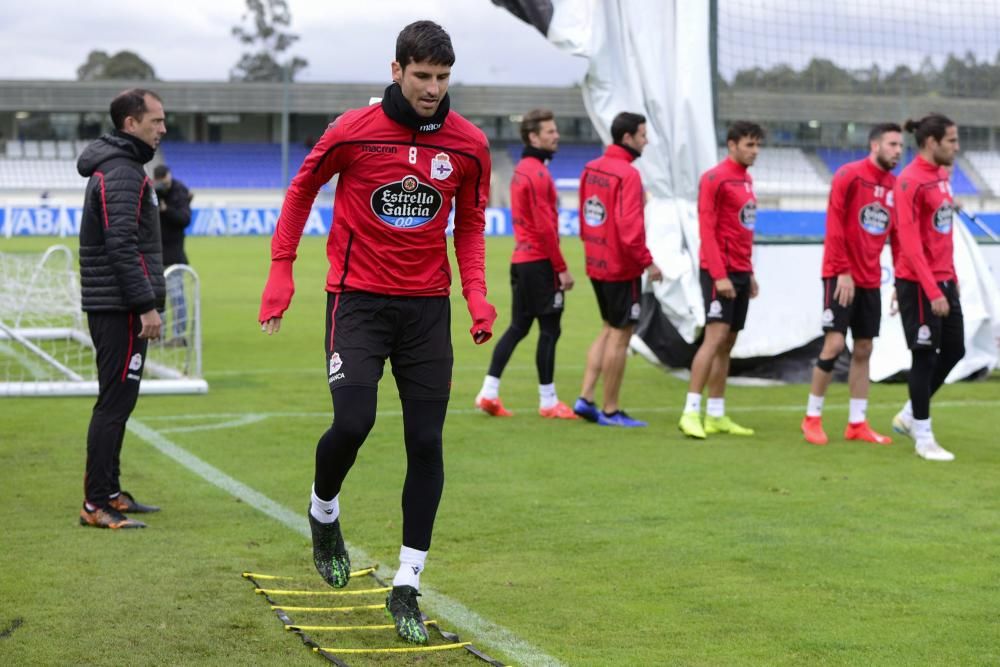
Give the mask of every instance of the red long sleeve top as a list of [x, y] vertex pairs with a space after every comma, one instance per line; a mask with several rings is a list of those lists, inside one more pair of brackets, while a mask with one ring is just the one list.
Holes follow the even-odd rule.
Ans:
[[893, 188], [895, 177], [892, 173], [879, 167], [868, 157], [842, 166], [836, 173], [832, 181], [827, 210], [822, 271], [822, 278], [828, 278], [849, 272], [857, 287], [878, 288], [881, 283], [881, 253], [892, 224]]
[[729, 272], [752, 272], [752, 256], [753, 234], [756, 221], [756, 199], [752, 185], [752, 178], [745, 167], [728, 157], [704, 174], [700, 178], [698, 206], [700, 238], [700, 266], [708, 271], [714, 280], [727, 279]]
[[953, 198], [947, 171], [918, 155], [901, 173], [895, 184], [894, 195], [899, 244], [895, 268], [897, 277], [919, 283], [929, 299], [933, 300], [943, 296], [937, 282], [956, 279], [952, 233], [954, 213]]
[[549, 259], [556, 274], [567, 270], [567, 266], [560, 249], [558, 229], [558, 199], [554, 181], [546, 165], [537, 157], [527, 156], [522, 158], [515, 168], [511, 184], [511, 204], [515, 241], [512, 263], [522, 263]]
[[623, 281], [637, 278], [653, 261], [645, 242], [644, 209], [644, 196], [640, 173], [630, 164], [636, 157], [624, 147], [612, 143], [601, 157], [588, 162], [581, 176], [580, 193], [580, 231], [585, 250], [587, 275], [594, 279], [606, 281]]
[[465, 297], [473, 290], [485, 294], [484, 267], [484, 214], [489, 192], [491, 162], [486, 138], [478, 128], [455, 112], [449, 112], [440, 131], [420, 134], [389, 118], [378, 104], [366, 108], [348, 111], [329, 127], [302, 164], [288, 189], [272, 241], [272, 260], [295, 260], [297, 247], [318, 190], [336, 174], [340, 174], [335, 193], [333, 219], [326, 247], [330, 268], [326, 286], [328, 292], [363, 291], [386, 295], [439, 296], [449, 294], [451, 271], [447, 255], [446, 231], [453, 202], [455, 210], [453, 238]]

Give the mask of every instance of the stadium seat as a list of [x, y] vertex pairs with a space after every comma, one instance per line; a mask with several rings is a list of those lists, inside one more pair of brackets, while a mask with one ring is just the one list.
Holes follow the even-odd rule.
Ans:
[[[850, 149], [822, 148], [817, 150], [817, 154], [829, 168], [831, 173], [835, 173], [843, 164], [861, 159], [868, 155], [868, 151], [861, 149]], [[960, 195], [978, 194], [978, 189], [957, 163], [954, 168], [951, 181], [954, 193]], [[913, 149], [907, 149], [900, 164], [893, 172], [898, 175], [905, 164], [913, 159], [914, 153]], [[977, 170], [986, 178], [978, 164], [973, 163]]]
[[[773, 196], [786, 195], [827, 195], [829, 188], [828, 182], [820, 175], [801, 149], [781, 147], [765, 147], [761, 151], [755, 163], [750, 169], [756, 194]], [[719, 147], [719, 160], [723, 159], [728, 153], [726, 147]]]
[[973, 166], [985, 182], [985, 183], [994, 194], [1000, 194], [1000, 153], [989, 151], [967, 151], [964, 155]]

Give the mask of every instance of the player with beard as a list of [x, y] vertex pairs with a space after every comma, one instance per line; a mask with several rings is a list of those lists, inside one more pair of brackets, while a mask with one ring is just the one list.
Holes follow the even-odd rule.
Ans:
[[930, 414], [930, 399], [942, 385], [951, 370], [964, 357], [964, 325], [954, 261], [953, 231], [955, 206], [949, 181], [949, 173], [959, 150], [958, 128], [952, 120], [940, 114], [931, 114], [919, 120], [908, 120], [903, 127], [915, 135], [919, 153], [901, 173], [894, 186], [899, 246], [895, 259], [897, 298], [905, 335], [912, 357], [908, 383], [910, 399], [893, 420], [893, 429], [914, 439], [916, 452], [922, 459], [934, 461], [952, 461], [956, 457], [938, 444], [932, 430]]
[[514, 228], [515, 246], [511, 262], [512, 317], [511, 324], [496, 344], [487, 376], [475, 401], [476, 408], [492, 416], [512, 416], [512, 412], [504, 408], [499, 396], [500, 377], [518, 343], [527, 335], [534, 320], [540, 325], [536, 352], [536, 365], [539, 381], [539, 415], [553, 419], [577, 419], [572, 410], [558, 399], [554, 383], [555, 349], [561, 331], [560, 322], [564, 307], [564, 293], [573, 287], [574, 281], [560, 250], [558, 227], [558, 198], [554, 181], [547, 167], [558, 148], [559, 135], [553, 112], [546, 109], [536, 109], [526, 113], [521, 122], [521, 135], [524, 145], [521, 160], [515, 168], [511, 183], [511, 208]]
[[874, 125], [869, 135], [870, 154], [862, 159], [842, 166], [834, 176], [828, 203], [822, 272], [823, 292], [822, 326], [825, 336], [822, 350], [814, 368], [807, 410], [801, 426], [806, 442], [823, 446], [829, 441], [822, 425], [822, 408], [836, 359], [845, 348], [848, 326], [854, 339], [848, 381], [850, 392], [848, 424], [844, 434], [845, 439], [891, 445], [891, 438], [875, 432], [866, 419], [869, 389], [869, 365], [874, 339], [879, 334], [881, 314], [881, 256], [892, 222], [894, 175], [890, 172], [898, 163], [902, 153], [902, 130], [895, 122]]
[[490, 339], [496, 310], [487, 302], [484, 275], [484, 230], [491, 169], [488, 141], [476, 126], [449, 109], [448, 85], [454, 54], [449, 34], [432, 21], [419, 21], [406, 26], [398, 35], [392, 80], [379, 104], [346, 112], [330, 126], [307, 157], [288, 190], [272, 241], [270, 270], [258, 319], [267, 334], [277, 333], [294, 291], [292, 268], [303, 229], [319, 189], [339, 173], [327, 251], [329, 262], [324, 352], [335, 418], [316, 446], [314, 483], [308, 515], [312, 532], [314, 564], [330, 586], [346, 587], [350, 576], [350, 560], [341, 534], [339, 497], [342, 484], [375, 422], [378, 384], [389, 358], [401, 401], [407, 469], [402, 495], [402, 542], [399, 567], [386, 603], [399, 635], [409, 642], [426, 643], [428, 636], [416, 601], [444, 481], [442, 433], [449, 398], [453, 360], [448, 296], [451, 280], [446, 231], [454, 201], [454, 245], [465, 298], [472, 318], [471, 336], [478, 345]]

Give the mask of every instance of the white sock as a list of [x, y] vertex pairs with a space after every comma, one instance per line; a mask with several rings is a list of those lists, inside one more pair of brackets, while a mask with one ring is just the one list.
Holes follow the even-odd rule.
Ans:
[[693, 412], [700, 413], [701, 405], [701, 394], [689, 393], [688, 392], [684, 412]]
[[821, 417], [825, 398], [824, 396], [816, 396], [810, 393], [808, 397], [807, 408], [806, 413], [807, 417]]
[[554, 383], [539, 385], [540, 408], [547, 409], [554, 407], [558, 402], [557, 394]]
[[912, 431], [915, 439], [933, 439], [933, 436], [931, 424], [931, 417], [924, 420], [914, 419], [912, 423]]
[[340, 511], [339, 504], [339, 494], [329, 501], [323, 500], [317, 496], [313, 487], [311, 494], [310, 515], [319, 522], [327, 524], [332, 523], [338, 519]]
[[906, 418], [913, 419], [912, 403], [908, 400], [903, 407], [901, 411]]
[[722, 418], [725, 414], [725, 398], [713, 398], [709, 397], [707, 403], [706, 413], [708, 417]]
[[859, 399], [851, 398], [849, 401], [849, 423], [856, 424], [866, 421], [866, 412], [868, 403], [868, 399]]
[[480, 396], [484, 398], [493, 400], [497, 399], [499, 394], [500, 378], [487, 375], [484, 379], [481, 391], [480, 392]]
[[428, 551], [421, 551], [404, 546], [401, 546], [400, 553], [400, 566], [393, 580], [393, 586], [398, 586], [409, 585], [419, 590], [420, 573], [424, 570], [425, 563]]

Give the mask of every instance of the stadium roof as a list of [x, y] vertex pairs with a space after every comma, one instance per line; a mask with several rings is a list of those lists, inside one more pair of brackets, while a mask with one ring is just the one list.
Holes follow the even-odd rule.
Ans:
[[[282, 83], [197, 82], [163, 81], [162, 82], [6, 80], [0, 82], [0, 111], [105, 112], [110, 100], [121, 90], [134, 86], [154, 88], [165, 100], [168, 111], [194, 113], [281, 113], [284, 93]], [[931, 111], [944, 112], [963, 126], [1000, 127], [1000, 104], [992, 99], [858, 95], [785, 93], [737, 90], [721, 92], [718, 98], [718, 117], [723, 120], [746, 118], [791, 122], [802, 121], [874, 123], [922, 116]], [[470, 116], [505, 116], [523, 113], [530, 108], [546, 107], [563, 117], [587, 117], [580, 89], [574, 87], [484, 86], [453, 85], [450, 89], [453, 107]], [[371, 97], [381, 95], [386, 83], [293, 83], [288, 86], [289, 107], [292, 113], [327, 114], [366, 105]]]

